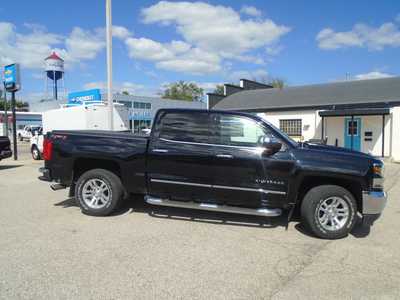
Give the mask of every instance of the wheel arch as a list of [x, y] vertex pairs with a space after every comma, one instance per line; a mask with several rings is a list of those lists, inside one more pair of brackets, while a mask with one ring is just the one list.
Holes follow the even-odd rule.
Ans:
[[344, 178], [326, 175], [324, 176], [309, 175], [303, 177], [298, 187], [298, 190], [296, 202], [296, 206], [300, 207], [304, 198], [308, 191], [317, 186], [326, 185], [336, 185], [344, 188], [350, 192], [356, 200], [357, 206], [358, 211], [362, 211], [362, 183], [355, 178]]
[[121, 168], [119, 163], [113, 160], [108, 159], [88, 158], [79, 158], [74, 161], [72, 170], [73, 174], [72, 181], [70, 188], [69, 196], [75, 196], [75, 186], [76, 182], [81, 175], [88, 171], [95, 169], [104, 169], [109, 171], [113, 173], [122, 180], [121, 172]]

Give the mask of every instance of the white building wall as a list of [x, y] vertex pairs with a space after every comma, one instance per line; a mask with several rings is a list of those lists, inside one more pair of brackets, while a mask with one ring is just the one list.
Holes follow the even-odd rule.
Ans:
[[324, 120], [325, 125], [324, 128], [324, 134], [326, 138], [327, 136], [327, 143], [328, 145], [332, 145], [340, 147], [344, 147], [344, 118], [342, 117], [325, 117]]
[[391, 138], [392, 142], [391, 147], [391, 155], [393, 159], [393, 160], [398, 161], [400, 162], [400, 107], [394, 107], [392, 110], [392, 122], [391, 126], [392, 130]]
[[[324, 117], [324, 137], [321, 137], [322, 129], [322, 119], [319, 115], [319, 111], [315, 110], [303, 110], [301, 111], [286, 111], [258, 113], [258, 115], [264, 118], [275, 126], [279, 128], [279, 120], [286, 119], [302, 119], [302, 140], [305, 141], [312, 139], [320, 139], [326, 137], [328, 145], [336, 145], [340, 147], [345, 147], [345, 119], [348, 117]], [[361, 126], [360, 131], [361, 137], [361, 151], [367, 153], [380, 157], [382, 154], [382, 116], [353, 116], [361, 119]], [[385, 157], [395, 156], [394, 152], [398, 152], [397, 156], [400, 161], [400, 107], [393, 110], [392, 115], [385, 115], [385, 140], [384, 153]], [[372, 132], [372, 141], [365, 141], [365, 134], [366, 130]], [[397, 118], [397, 123], [392, 123], [394, 116]], [[396, 145], [394, 137], [397, 137]]]
[[302, 140], [305, 141], [312, 139], [321, 139], [321, 118], [316, 110], [306, 110], [302, 111], [298, 111], [278, 112], [269, 112], [257, 114], [264, 118], [278, 128], [279, 128], [279, 120], [288, 119], [302, 119]]
[[[353, 116], [361, 119], [361, 126], [360, 130], [361, 138], [361, 151], [365, 153], [369, 153], [375, 156], [382, 156], [382, 116]], [[336, 145], [340, 147], [345, 147], [345, 119], [349, 117], [325, 117], [325, 134], [328, 138], [327, 145]], [[391, 116], [389, 115], [385, 117], [385, 156], [387, 157], [391, 156]], [[372, 132], [372, 141], [365, 141], [365, 132]]]

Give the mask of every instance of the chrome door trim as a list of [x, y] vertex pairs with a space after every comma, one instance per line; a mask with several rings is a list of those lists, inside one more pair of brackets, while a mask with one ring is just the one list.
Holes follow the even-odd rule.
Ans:
[[245, 191], [256, 192], [267, 194], [273, 194], [286, 195], [286, 193], [287, 192], [262, 189], [253, 188], [239, 187], [228, 186], [214, 185], [204, 184], [185, 182], [181, 182], [169, 180], [154, 179], [150, 179], [151, 182], [156, 182], [160, 183], [173, 184], [190, 186], [194, 186], [212, 188], [224, 189], [237, 190]]
[[167, 153], [170, 151], [166, 149], [153, 149], [152, 152], [161, 153]]
[[217, 154], [216, 157], [218, 158], [233, 159], [234, 157], [233, 155], [227, 154]]
[[152, 179], [149, 181], [154, 182], [160, 183], [173, 184], [182, 185], [193, 186], [206, 187], [211, 188], [212, 186], [213, 185], [206, 184], [194, 183], [182, 182], [166, 180], [156, 179]]
[[257, 192], [267, 194], [280, 194], [285, 195], [286, 193], [287, 192], [279, 191], [269, 190], [253, 188], [240, 187], [226, 186], [217, 185], [213, 185], [214, 188], [224, 189], [239, 190], [244, 191]]

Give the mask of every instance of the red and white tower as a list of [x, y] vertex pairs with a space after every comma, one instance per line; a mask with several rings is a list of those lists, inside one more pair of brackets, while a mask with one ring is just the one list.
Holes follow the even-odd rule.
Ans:
[[[45, 86], [46, 98], [49, 99], [49, 91], [51, 91], [52, 99], [58, 100], [59, 96], [59, 90], [61, 90], [65, 97], [64, 73], [64, 60], [58, 56], [54, 51], [52, 54], [45, 59]], [[60, 84], [57, 82], [60, 81]]]

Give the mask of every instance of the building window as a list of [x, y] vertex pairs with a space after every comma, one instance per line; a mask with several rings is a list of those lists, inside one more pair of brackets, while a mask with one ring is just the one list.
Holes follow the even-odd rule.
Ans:
[[280, 129], [288, 135], [294, 137], [298, 137], [302, 136], [302, 119], [282, 119], [280, 120], [279, 121], [280, 125]]
[[151, 109], [151, 103], [138, 102], [134, 102], [134, 103], [133, 107], [137, 109]]

